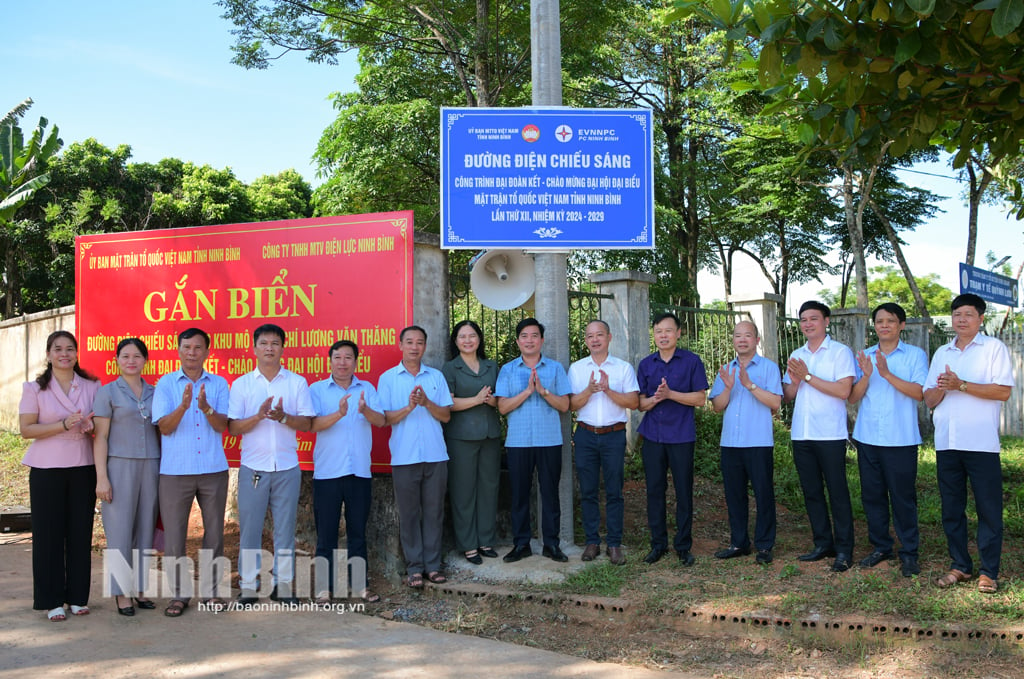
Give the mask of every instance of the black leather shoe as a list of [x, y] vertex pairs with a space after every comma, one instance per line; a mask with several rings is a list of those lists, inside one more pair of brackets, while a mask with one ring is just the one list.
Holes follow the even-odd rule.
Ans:
[[259, 597], [255, 595], [255, 592], [251, 590], [244, 590], [237, 596], [236, 603], [238, 608], [247, 608], [259, 603]]
[[270, 595], [270, 599], [277, 602], [288, 605], [293, 606], [299, 605], [301, 602], [296, 596], [285, 596], [279, 595], [277, 587], [275, 586]]
[[695, 559], [689, 550], [677, 550], [677, 554], [680, 564], [687, 567], [691, 566], [695, 563]]
[[771, 550], [759, 550], [755, 558], [757, 564], [765, 565], [769, 564], [773, 562], [773, 555]]
[[134, 605], [138, 608], [144, 610], [153, 610], [156, 608], [156, 604], [152, 600], [144, 599], [134, 599]]
[[812, 562], [821, 560], [830, 557], [835, 557], [836, 555], [834, 548], [829, 548], [815, 547], [811, 552], [797, 556], [798, 561], [807, 562]]
[[652, 548], [648, 554], [644, 557], [644, 562], [648, 564], [653, 564], [660, 560], [667, 552], [667, 549], [659, 548]]
[[554, 561], [563, 563], [568, 561], [568, 557], [562, 551], [558, 546], [550, 547], [552, 546], [544, 546], [542, 550], [542, 556], [553, 560]]
[[894, 557], [893, 552], [882, 552], [878, 550], [875, 550], [859, 562], [859, 566], [866, 568], [874, 567], [884, 561], [893, 559]]
[[830, 569], [833, 572], [844, 572], [850, 569], [852, 565], [852, 561], [849, 555], [841, 553], [836, 556], [836, 557]]
[[532, 551], [529, 545], [515, 546], [514, 548], [503, 557], [503, 561], [507, 563], [517, 562], [522, 559], [532, 556]]
[[901, 573], [903, 577], [911, 577], [915, 575], [919, 575], [921, 571], [917, 558], [912, 556], [901, 556]]
[[717, 559], [729, 559], [741, 556], [746, 556], [750, 554], [750, 547], [742, 548], [729, 545], [731, 546], [726, 549], [720, 550], [713, 555]]
[[131, 617], [135, 615], [135, 609], [131, 603], [132, 599], [128, 597], [129, 605], [122, 607], [116, 606], [116, 597], [115, 599], [115, 605], [117, 608], [118, 614], [124, 616]]
[[472, 564], [476, 565], [480, 565], [483, 563], [483, 559], [480, 555], [478, 551], [473, 551], [471, 552], [466, 552], [464, 555], [467, 561]]
[[478, 552], [481, 556], [489, 558], [497, 558], [498, 554], [493, 548], [487, 547], [482, 547], [478, 549]]

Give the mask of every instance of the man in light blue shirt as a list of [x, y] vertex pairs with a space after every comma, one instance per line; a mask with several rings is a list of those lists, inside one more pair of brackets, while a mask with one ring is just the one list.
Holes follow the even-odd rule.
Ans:
[[721, 466], [730, 526], [730, 547], [716, 552], [715, 558], [728, 559], [749, 554], [751, 542], [748, 531], [749, 502], [747, 493], [748, 481], [753, 488], [757, 512], [754, 540], [759, 564], [772, 563], [776, 532], [776, 516], [773, 480], [774, 466], [773, 412], [780, 408], [782, 397], [781, 375], [777, 365], [757, 353], [759, 334], [756, 325], [749, 321], [740, 321], [733, 330], [733, 344], [738, 356], [720, 369], [712, 387], [709, 397], [716, 412], [725, 411], [721, 438]]
[[359, 350], [354, 341], [340, 340], [332, 345], [328, 352], [331, 376], [310, 386], [310, 393], [315, 413], [311, 430], [318, 434], [314, 451], [313, 501], [317, 538], [316, 556], [324, 558], [328, 565], [328, 587], [318, 584], [317, 603], [328, 604], [332, 595], [345, 597], [347, 592], [336, 591], [334, 554], [338, 547], [338, 529], [342, 508], [344, 504], [349, 579], [354, 594], [371, 603], [379, 601], [380, 597], [366, 586], [367, 561], [368, 557], [365, 536], [372, 498], [371, 456], [372, 442], [372, 425], [382, 427], [386, 423], [376, 390], [370, 382], [359, 379], [355, 374]]
[[508, 417], [506, 445], [511, 491], [511, 520], [514, 537], [514, 548], [502, 558], [507, 563], [531, 556], [530, 493], [534, 468], [537, 472], [542, 505], [541, 528], [544, 556], [560, 562], [568, 561], [559, 544], [560, 505], [558, 491], [561, 469], [562, 428], [561, 413], [568, 412], [570, 387], [565, 369], [559, 362], [543, 357], [544, 326], [532, 317], [521, 321], [516, 327], [517, 343], [522, 355], [501, 367], [494, 394], [499, 398], [498, 411]]
[[872, 318], [879, 343], [857, 354], [857, 381], [850, 392], [849, 403], [861, 402], [852, 436], [857, 447], [862, 497], [873, 552], [859, 562], [862, 567], [874, 567], [883, 561], [892, 559], [894, 542], [890, 530], [890, 503], [892, 508], [892, 518], [900, 544], [901, 573], [906, 578], [920, 573], [918, 562], [919, 536], [916, 491], [918, 447], [921, 441], [918, 422], [917, 405], [923, 398], [923, 388], [928, 372], [928, 360], [925, 351], [900, 341], [900, 334], [906, 326], [906, 311], [896, 303], [884, 303], [873, 309]]
[[170, 617], [178, 617], [189, 606], [192, 574], [184, 572], [178, 560], [184, 556], [190, 512], [194, 501], [198, 501], [203, 523], [202, 549], [213, 558], [214, 571], [210, 582], [201, 582], [201, 595], [215, 608], [223, 607], [224, 601], [214, 595], [223, 578], [224, 520], [228, 488], [228, 466], [223, 447], [223, 433], [226, 428], [229, 393], [227, 380], [204, 370], [204, 363], [209, 354], [210, 336], [200, 328], [189, 328], [179, 334], [177, 347], [182, 368], [159, 379], [154, 392], [152, 416], [162, 435], [159, 487], [158, 492], [165, 544], [164, 553], [168, 563], [173, 564], [168, 573], [172, 599], [165, 612]]
[[387, 422], [392, 428], [390, 443], [392, 475], [400, 523], [400, 538], [407, 565], [407, 584], [415, 589], [423, 587], [424, 573], [431, 582], [439, 584], [447, 581], [441, 572], [442, 536], [448, 457], [441, 424], [449, 421], [452, 402], [446, 379], [440, 371], [422, 363], [427, 337], [425, 329], [414, 325], [403, 329], [400, 334], [401, 363], [383, 373], [379, 381], [379, 397]]

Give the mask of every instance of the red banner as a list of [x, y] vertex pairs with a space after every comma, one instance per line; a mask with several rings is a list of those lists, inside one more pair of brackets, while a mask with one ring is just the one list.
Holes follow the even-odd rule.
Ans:
[[[145, 377], [150, 382], [181, 367], [177, 353], [177, 334], [190, 327], [200, 327], [211, 336], [211, 350], [205, 368], [229, 381], [256, 368], [252, 342], [252, 330], [264, 323], [276, 323], [287, 332], [283, 365], [313, 382], [330, 376], [327, 348], [339, 339], [351, 339], [361, 348], [356, 373], [376, 385], [382, 372], [399, 363], [398, 332], [412, 322], [413, 212], [400, 212], [86, 236], [76, 238], [76, 320], [81, 364], [106, 383], [118, 376], [114, 347], [124, 337], [140, 337], [150, 350]], [[388, 430], [374, 429], [373, 471], [389, 470]], [[299, 456], [302, 469], [311, 469], [314, 434], [300, 434]], [[224, 435], [229, 464], [239, 465], [239, 446], [235, 436]]]

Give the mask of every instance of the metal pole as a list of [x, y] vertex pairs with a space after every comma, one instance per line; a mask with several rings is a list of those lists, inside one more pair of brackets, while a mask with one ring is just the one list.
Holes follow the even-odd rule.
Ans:
[[[535, 307], [537, 317], [546, 327], [544, 350], [545, 355], [562, 363], [567, 370], [569, 363], [567, 263], [567, 253], [538, 253], [535, 257], [535, 274], [536, 278]], [[562, 106], [560, 27], [560, 10], [558, 0], [531, 0], [531, 39], [533, 106]], [[559, 484], [559, 495], [561, 514], [560, 538], [563, 543], [573, 544], [573, 464], [569, 415], [562, 415], [563, 442], [562, 457], [562, 473]], [[537, 517], [541, 516], [540, 500], [538, 495]]]

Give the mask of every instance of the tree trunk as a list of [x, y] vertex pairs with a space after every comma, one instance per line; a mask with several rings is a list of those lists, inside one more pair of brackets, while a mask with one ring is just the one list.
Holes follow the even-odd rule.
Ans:
[[931, 323], [931, 318], [920, 290], [905, 258], [898, 238], [888, 219], [883, 214], [874, 201], [870, 201], [871, 208], [884, 227], [888, 240], [892, 246], [898, 262], [914, 298], [918, 314], [922, 318]]
[[[992, 179], [991, 173], [976, 158], [970, 157], [965, 165], [969, 179], [969, 192], [968, 239], [965, 263], [973, 267], [975, 261], [976, 253], [979, 207], [984, 194]], [[983, 174], [979, 181], [974, 166], [976, 162], [980, 168]]]
[[[844, 164], [842, 189], [844, 208], [856, 281], [856, 306], [864, 308], [868, 307], [867, 276], [863, 236], [863, 209], [866, 202], [864, 186], [860, 190], [861, 198], [856, 205], [854, 201], [854, 183], [855, 173], [853, 167], [848, 164]], [[842, 299], [845, 307], [845, 292]]]

